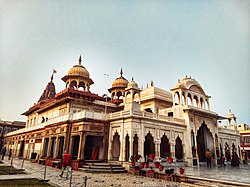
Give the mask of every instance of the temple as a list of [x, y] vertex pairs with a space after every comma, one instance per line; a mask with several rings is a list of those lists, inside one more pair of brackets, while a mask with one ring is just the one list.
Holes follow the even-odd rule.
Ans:
[[[210, 97], [196, 80], [187, 76], [177, 82], [175, 86], [169, 91], [156, 87], [153, 81], [143, 89], [139, 87], [134, 78], [129, 81], [124, 77], [122, 68], [119, 75], [108, 89], [110, 96], [101, 96], [91, 92], [91, 86], [95, 82], [90, 78], [90, 74], [82, 64], [81, 55], [78, 61], [62, 79], [65, 83], [65, 89], [57, 93], [53, 81], [53, 73], [51, 79], [38, 101], [22, 114], [27, 116], [26, 127], [6, 134], [4, 140], [4, 144], [7, 148], [13, 150], [13, 156], [30, 159], [32, 153], [36, 153], [36, 160], [46, 159], [51, 166], [53, 161], [62, 159], [62, 153], [70, 153], [72, 157], [72, 168], [77, 169], [89, 160], [108, 161], [121, 161], [125, 166], [132, 154], [133, 156], [141, 155], [145, 157], [153, 154], [159, 158], [173, 157], [176, 162], [182, 162], [190, 166], [197, 166], [205, 161], [205, 149], [211, 149], [213, 165], [221, 154], [226, 154], [229, 160], [233, 151], [240, 155], [240, 135], [237, 129], [236, 116], [231, 112], [225, 117], [210, 110]], [[231, 128], [225, 128], [219, 125], [219, 121], [227, 120]]]

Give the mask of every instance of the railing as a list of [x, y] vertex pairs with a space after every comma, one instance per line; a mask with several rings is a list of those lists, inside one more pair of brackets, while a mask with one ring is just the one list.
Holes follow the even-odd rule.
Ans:
[[20, 134], [31, 131], [44, 128], [45, 127], [45, 123], [41, 123], [36, 125], [28, 127], [27, 127], [14, 131], [8, 133], [4, 136], [11, 136], [16, 134]]
[[10, 132], [5, 135], [6, 136], [11, 136], [17, 134], [23, 133], [35, 130], [41, 129], [49, 125], [65, 121], [70, 120], [75, 120], [84, 118], [100, 120], [107, 120], [109, 116], [106, 113], [106, 115], [103, 113], [92, 112], [84, 110], [85, 111], [82, 111], [72, 114], [69, 113], [61, 116], [58, 116], [53, 118], [47, 119], [49, 120], [43, 123], [40, 123], [33, 126], [22, 128], [24, 129], [18, 129], [20, 130]]
[[112, 119], [123, 117], [133, 116], [142, 117], [148, 118], [161, 120], [166, 121], [175, 122], [184, 124], [184, 119], [175, 118], [166, 116], [165, 115], [161, 115], [153, 113], [151, 113], [143, 111], [136, 111], [131, 110], [127, 111], [122, 111], [109, 114], [109, 118]]

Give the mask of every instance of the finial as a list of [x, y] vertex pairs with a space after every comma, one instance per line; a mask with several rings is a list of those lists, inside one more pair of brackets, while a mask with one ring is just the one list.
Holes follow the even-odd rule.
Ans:
[[178, 79], [178, 82], [180, 82], [180, 79]]
[[132, 76], [132, 81], [134, 81], [134, 78]]
[[185, 77], [187, 78], [187, 74]]
[[153, 88], [154, 84], [153, 80], [151, 80], [151, 81], [151, 85]]
[[230, 108], [229, 111], [230, 112], [232, 112]]
[[78, 60], [80, 66], [82, 61], [81, 57], [81, 53]]
[[120, 72], [121, 78], [123, 74], [123, 71], [121, 67]]
[[58, 72], [54, 69], [53, 70], [51, 77], [51, 83], [53, 80], [53, 75]]
[[146, 88], [148, 88], [148, 82], [146, 85]]

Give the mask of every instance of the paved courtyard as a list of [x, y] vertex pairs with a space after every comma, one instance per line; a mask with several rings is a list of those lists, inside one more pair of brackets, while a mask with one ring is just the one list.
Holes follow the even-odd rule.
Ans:
[[[98, 174], [88, 173], [77, 171], [73, 171], [72, 180], [72, 187], [78, 187], [84, 186], [84, 177], [87, 176], [87, 187], [98, 186], [112, 186], [116, 187], [120, 186], [124, 187], [128, 186], [130, 187], [137, 186], [135, 187], [171, 186], [186, 186], [182, 184], [163, 180], [146, 177], [139, 176], [135, 176], [127, 173], [123, 174]], [[215, 179], [244, 183], [250, 185], [250, 166], [240, 166], [240, 168], [235, 168], [228, 165], [225, 167], [215, 167], [211, 168], [202, 167], [198, 168], [186, 167], [186, 175], [195, 177]], [[24, 169], [27, 174], [11, 175], [0, 175], [0, 179], [6, 179], [29, 178], [36, 178], [43, 179], [44, 175], [44, 166], [39, 164], [24, 160]], [[46, 179], [50, 179], [50, 182], [59, 186], [68, 187], [70, 181], [64, 177], [62, 179], [59, 175], [61, 170], [51, 167], [47, 167], [47, 172]], [[13, 166], [17, 168], [21, 168], [22, 160], [18, 159], [14, 159]], [[10, 160], [4, 160], [4, 165], [10, 165]]]

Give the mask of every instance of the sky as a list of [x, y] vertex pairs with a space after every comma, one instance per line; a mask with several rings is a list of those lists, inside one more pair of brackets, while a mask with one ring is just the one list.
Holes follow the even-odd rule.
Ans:
[[149, 0], [127, 1], [91, 0], [87, 1], [81, 0], [70, 1], [62, 0], [47, 1], [43, 0], [0, 0], [0, 119], [5, 120], [27, 120], [21, 114], [37, 102], [50, 79], [53, 69], [57, 71], [54, 78], [57, 93], [65, 89], [65, 84], [61, 79], [76, 62], [81, 53], [83, 59], [82, 63], [89, 72], [95, 84], [90, 87], [91, 91], [100, 95], [108, 93], [107, 89], [111, 87], [112, 82], [119, 76], [120, 68], [123, 67], [124, 77], [129, 80], [133, 77], [140, 87], [144, 87], [153, 80], [156, 87], [170, 91], [176, 84], [178, 80], [188, 76], [194, 78], [201, 84], [207, 95], [211, 96], [210, 102], [211, 110], [225, 117], [230, 108], [237, 117], [238, 123], [246, 123], [250, 126], [250, 104], [249, 100], [250, 88], [250, 1], [244, 0], [222, 0], [218, 1], [188, 0], [171, 1]]

